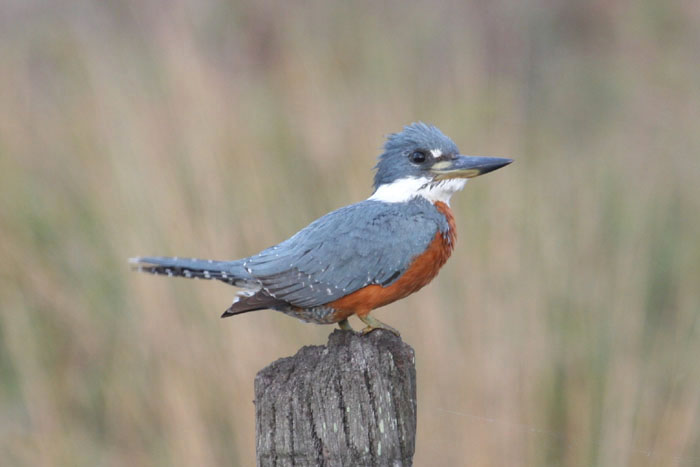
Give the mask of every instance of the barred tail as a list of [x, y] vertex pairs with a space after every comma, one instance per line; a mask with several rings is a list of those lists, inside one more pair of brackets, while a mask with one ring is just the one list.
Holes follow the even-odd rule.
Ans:
[[240, 287], [246, 287], [257, 284], [256, 280], [251, 277], [239, 261], [221, 261], [198, 259], [186, 259], [175, 257], [138, 257], [128, 259], [134, 265], [133, 270], [154, 274], [198, 279], [216, 279]]

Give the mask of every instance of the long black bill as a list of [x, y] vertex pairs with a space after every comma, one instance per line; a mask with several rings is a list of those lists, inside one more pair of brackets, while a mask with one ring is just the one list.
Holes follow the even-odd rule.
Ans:
[[436, 175], [436, 179], [440, 180], [452, 178], [472, 178], [494, 171], [507, 165], [513, 162], [513, 159], [493, 157], [470, 156], [459, 155], [455, 159], [437, 162], [430, 170]]

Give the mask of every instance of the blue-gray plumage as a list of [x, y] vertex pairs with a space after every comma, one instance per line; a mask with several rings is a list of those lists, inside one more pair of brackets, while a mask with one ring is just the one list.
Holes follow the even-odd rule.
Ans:
[[375, 191], [369, 199], [334, 211], [318, 219], [288, 239], [255, 255], [235, 261], [219, 261], [160, 257], [134, 258], [140, 270], [156, 274], [220, 280], [243, 288], [224, 316], [265, 308], [272, 308], [305, 320], [320, 323], [339, 323], [347, 329], [347, 317], [355, 313], [368, 325], [366, 331], [379, 327], [394, 330], [368, 315], [371, 310], [401, 298], [419, 289], [430, 281], [447, 259], [454, 245], [454, 223], [448, 203], [450, 195], [464, 186], [466, 179], [494, 170], [510, 163], [510, 159], [460, 156], [455, 144], [435, 127], [416, 122], [400, 132], [389, 136], [376, 168]]
[[438, 149], [444, 156], [450, 154], [457, 155], [459, 151], [455, 143], [441, 132], [438, 128], [419, 122], [405, 127], [402, 132], [389, 135], [384, 146], [384, 152], [379, 158], [374, 179], [374, 186], [375, 190], [381, 185], [389, 184], [399, 179], [409, 176], [421, 177], [424, 168], [411, 162], [406, 153], [407, 148], [422, 148], [426, 151]]
[[448, 227], [445, 217], [428, 201], [423, 198], [416, 198], [405, 204], [387, 203], [368, 200], [336, 210], [320, 218], [287, 240], [252, 257], [242, 260], [244, 268], [254, 277], [274, 296], [298, 307], [313, 307], [333, 301], [371, 284], [390, 285], [398, 279], [409, 266], [413, 258], [425, 251], [437, 232], [445, 232]]

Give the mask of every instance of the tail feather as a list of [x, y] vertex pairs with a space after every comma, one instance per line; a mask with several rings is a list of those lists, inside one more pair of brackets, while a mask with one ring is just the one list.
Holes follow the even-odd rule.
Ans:
[[273, 297], [263, 290], [242, 291], [237, 294], [232, 304], [221, 316], [223, 318], [252, 311], [264, 309], [274, 309], [277, 307], [287, 307], [290, 305], [286, 302]]
[[128, 260], [134, 265], [133, 270], [159, 275], [165, 275], [173, 277], [181, 277], [199, 279], [214, 279], [238, 286], [248, 286], [257, 282], [252, 278], [239, 261], [219, 261], [193, 258], [189, 259], [174, 257], [139, 257]]

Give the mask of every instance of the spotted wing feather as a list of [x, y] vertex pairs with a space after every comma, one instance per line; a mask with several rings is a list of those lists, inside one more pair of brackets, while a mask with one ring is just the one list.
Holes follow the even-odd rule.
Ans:
[[261, 282], [264, 289], [275, 298], [299, 307], [310, 307], [322, 305], [333, 301], [371, 284], [389, 285], [398, 279], [408, 268], [414, 258], [424, 252], [437, 233], [447, 228], [445, 218], [426, 200], [416, 200], [409, 203], [386, 203], [374, 201], [366, 201], [342, 208], [319, 219], [286, 241], [243, 261], [243, 266], [251, 276]]

